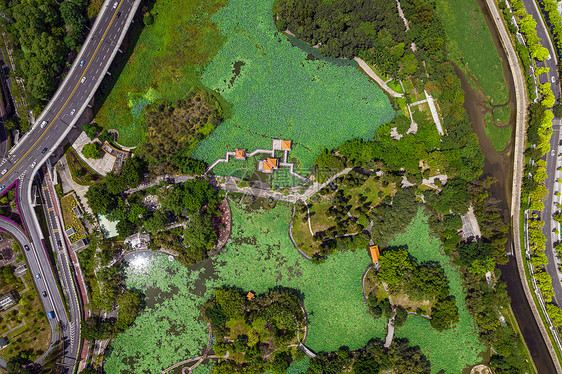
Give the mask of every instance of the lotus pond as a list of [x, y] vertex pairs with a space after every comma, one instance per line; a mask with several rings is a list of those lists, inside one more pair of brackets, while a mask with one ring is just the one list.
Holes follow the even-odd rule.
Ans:
[[[163, 255], [149, 253], [130, 258], [126, 272], [128, 286], [143, 290], [147, 298], [146, 309], [139, 314], [133, 326], [113, 342], [113, 349], [105, 365], [107, 373], [132, 373], [147, 372], [154, 373], [185, 359], [199, 356], [204, 350], [208, 340], [207, 327], [199, 318], [199, 308], [217, 286], [230, 285], [260, 293], [276, 286], [297, 288], [302, 292], [310, 323], [306, 345], [316, 351], [335, 350], [344, 345], [357, 350], [374, 337], [383, 338], [387, 333], [384, 319], [375, 320], [368, 314], [361, 287], [362, 275], [370, 261], [367, 251], [343, 252], [332, 256], [323, 264], [317, 266], [300, 256], [287, 236], [292, 207], [280, 204], [269, 210], [251, 210], [241, 201], [231, 197], [230, 201], [233, 218], [232, 240], [217, 257], [190, 270]], [[453, 291], [457, 297], [457, 304], [461, 310], [461, 324], [449, 332], [439, 334], [423, 320], [411, 319], [396, 335], [410, 338], [413, 344], [418, 344], [431, 361], [436, 373], [442, 367], [449, 373], [459, 373], [465, 365], [478, 361], [477, 355], [483, 348], [478, 344], [473, 322], [466, 312], [460, 287], [460, 280], [453, 265], [444, 266]], [[440, 251], [440, 242], [430, 236], [426, 215], [420, 212], [407, 231], [397, 237], [394, 244], [408, 244], [413, 255], [420, 259], [436, 259], [442, 262], [447, 259]], [[308, 364], [304, 362], [293, 367], [297, 373]], [[196, 371], [202, 374], [203, 367]]]

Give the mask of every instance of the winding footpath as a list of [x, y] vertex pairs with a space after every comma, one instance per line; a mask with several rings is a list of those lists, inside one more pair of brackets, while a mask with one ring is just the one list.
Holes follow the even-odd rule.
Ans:
[[485, 0], [499, 35], [502, 46], [506, 54], [512, 75], [515, 88], [516, 102], [516, 120], [515, 135], [513, 177], [511, 209], [512, 227], [513, 233], [512, 237], [517, 265], [521, 284], [528, 302], [540, 331], [543, 339], [549, 351], [557, 372], [562, 372], [562, 368], [559, 361], [550, 338], [544, 325], [536, 305], [533, 299], [530, 288], [525, 275], [523, 254], [521, 249], [520, 216], [521, 187], [522, 183], [524, 162], [526, 113], [527, 103], [526, 88], [521, 67], [509, 36], [498, 10], [493, 0]]

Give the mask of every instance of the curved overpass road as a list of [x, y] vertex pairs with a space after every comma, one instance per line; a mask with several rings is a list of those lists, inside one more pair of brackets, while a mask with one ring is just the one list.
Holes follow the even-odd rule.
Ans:
[[[0, 163], [0, 189], [3, 193], [11, 185], [19, 181], [17, 197], [24, 225], [29, 233], [29, 245], [31, 250], [26, 254], [33, 274], [39, 274], [40, 279], [35, 279], [40, 293], [47, 291], [47, 300], [42, 300], [45, 312], [55, 311], [56, 319], [50, 321], [52, 332], [52, 339], [58, 338], [57, 324], [60, 324], [60, 334], [64, 343], [63, 347], [64, 359], [61, 367], [63, 372], [71, 373], [77, 362], [80, 338], [79, 333], [80, 310], [66, 253], [60, 253], [55, 242], [55, 254], [59, 260], [58, 267], [61, 277], [61, 284], [69, 302], [71, 322], [69, 320], [42, 242], [43, 236], [36, 216], [31, 204], [31, 186], [36, 172], [63, 140], [80, 116], [103, 79], [127, 31], [141, 0], [105, 0], [97, 19], [71, 69], [53, 97], [37, 120], [34, 126]], [[24, 240], [18, 227], [3, 221], [1, 228]], [[51, 236], [60, 241], [60, 233], [53, 232]], [[52, 219], [51, 215], [47, 214], [47, 219]]]
[[[28, 246], [30, 250], [23, 250], [28, 263], [28, 268], [31, 273], [42, 304], [46, 314], [53, 310], [57, 316], [62, 315], [66, 320], [66, 313], [55, 282], [54, 276], [49, 266], [43, 266], [44, 263], [48, 263], [48, 259], [45, 250], [40, 241], [39, 242], [40, 247], [34, 247], [32, 243], [20, 227], [10, 220], [0, 217], [0, 229], [11, 234], [15, 239], [21, 245], [22, 249]], [[56, 319], [48, 320], [52, 331], [50, 349], [60, 338], [55, 332], [58, 323]], [[0, 359], [0, 366], [5, 368], [6, 362]], [[43, 292], [47, 293], [46, 297], [42, 296]], [[36, 275], [39, 274], [39, 279]]]

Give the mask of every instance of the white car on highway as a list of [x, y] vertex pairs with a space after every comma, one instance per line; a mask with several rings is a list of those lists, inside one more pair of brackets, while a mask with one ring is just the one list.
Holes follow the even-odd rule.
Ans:
[[7, 173], [7, 169], [3, 169], [1, 173], [1, 175], [5, 175]]
[[115, 2], [113, 5], [113, 9], [116, 9], [118, 5], [118, 2]]
[[73, 116], [75, 112], [75, 109], [72, 109], [70, 113], [71, 116]]
[[30, 168], [34, 168], [36, 166], [37, 162], [35, 160], [30, 166]]
[[551, 82], [554, 83], [555, 83], [555, 78], [553, 75], [551, 78]]
[[84, 83], [86, 81], [86, 77], [85, 76], [81, 79], [81, 83]]

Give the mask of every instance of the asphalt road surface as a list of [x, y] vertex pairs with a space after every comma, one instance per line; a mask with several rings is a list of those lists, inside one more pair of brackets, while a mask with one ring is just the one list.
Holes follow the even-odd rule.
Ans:
[[[21, 246], [28, 262], [28, 270], [31, 274], [40, 297], [43, 307], [46, 312], [55, 311], [55, 313], [65, 313], [53, 275], [49, 266], [43, 266], [43, 264], [48, 263], [47, 255], [43, 247], [35, 248], [27, 236], [18, 225], [6, 219], [0, 219], [0, 229], [10, 233]], [[52, 331], [56, 330], [57, 320], [49, 320]], [[51, 344], [55, 343], [59, 338], [58, 334], [51, 334]], [[0, 367], [5, 367], [6, 362], [0, 358]], [[46, 292], [47, 296], [42, 296], [43, 292]], [[40, 246], [42, 241], [39, 241]]]
[[[552, 279], [554, 295], [558, 305], [562, 305], [562, 284], [558, 275], [558, 271], [555, 259], [554, 244], [552, 239], [553, 230], [558, 224], [553, 222], [552, 216], [558, 209], [553, 206], [554, 193], [556, 190], [556, 170], [559, 151], [560, 129], [562, 121], [556, 117], [553, 121], [553, 133], [550, 143], [551, 152], [544, 156], [547, 163], [547, 177], [545, 184], [548, 190], [548, 194], [546, 200], [544, 201], [545, 207], [541, 217], [545, 224], [543, 231], [546, 238], [546, 254], [549, 262], [547, 266], [547, 270]], [[539, 62], [537, 66], [545, 66], [549, 67], [549, 73], [540, 75], [540, 83], [550, 82], [552, 90], [558, 102], [560, 97], [560, 86], [557, 65], [557, 56], [548, 33], [547, 27], [543, 21], [535, 0], [523, 0], [524, 5], [527, 13], [532, 15], [537, 24], [536, 30], [541, 42], [542, 46], [548, 49], [550, 54], [550, 58], [543, 62]]]
[[[47, 291], [47, 300], [42, 300], [45, 312], [53, 311], [57, 318], [50, 320], [53, 339], [59, 339], [56, 324], [60, 324], [60, 336], [63, 341], [64, 359], [61, 367], [64, 372], [72, 373], [79, 350], [79, 327], [80, 313], [66, 254], [59, 251], [57, 242], [62, 240], [61, 233], [55, 231], [50, 234], [54, 239], [54, 249], [59, 261], [58, 266], [61, 284], [68, 299], [70, 322], [50, 266], [47, 254], [42, 244], [43, 236], [36, 216], [31, 204], [31, 186], [36, 172], [63, 140], [84, 109], [106, 72], [122, 38], [126, 32], [140, 0], [106, 0], [87, 39], [67, 76], [30, 131], [11, 151], [0, 163], [0, 191], [4, 192], [18, 181], [18, 201], [23, 221], [28, 234], [30, 251], [25, 253], [30, 265], [30, 270], [34, 275], [34, 280], [40, 293]], [[15, 226], [0, 220], [0, 227], [10, 232], [20, 240], [27, 240]], [[47, 217], [50, 228], [54, 222], [53, 212], [49, 211], [53, 204], [48, 193], [44, 194]]]
[[550, 59], [543, 62], [539, 62], [537, 66], [549, 66], [549, 73], [540, 75], [540, 83], [550, 82], [552, 90], [558, 102], [560, 94], [560, 87], [557, 66], [557, 55], [549, 36], [547, 28], [543, 21], [538, 7], [535, 0], [522, 0], [527, 13], [532, 15], [537, 24], [536, 30], [538, 36], [541, 40], [542, 45], [550, 51]]

